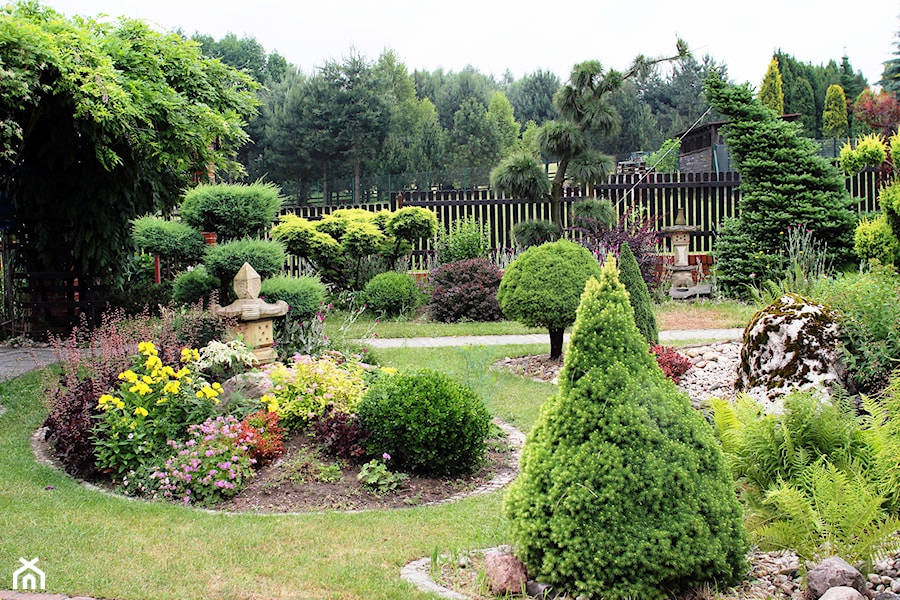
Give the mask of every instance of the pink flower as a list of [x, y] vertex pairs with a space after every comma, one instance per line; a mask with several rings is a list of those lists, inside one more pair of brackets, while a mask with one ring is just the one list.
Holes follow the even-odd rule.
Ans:
[[390, 454], [386, 453], [383, 453], [382, 458], [385, 460], [390, 460], [391, 458]]

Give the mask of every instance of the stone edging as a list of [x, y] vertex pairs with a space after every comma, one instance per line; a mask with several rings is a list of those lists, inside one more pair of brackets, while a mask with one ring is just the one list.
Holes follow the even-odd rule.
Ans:
[[[418, 506], [433, 506], [456, 502], [467, 498], [497, 491], [511, 482], [518, 474], [519, 461], [526, 434], [512, 426], [496, 418], [491, 421], [502, 429], [507, 435], [509, 441], [513, 447], [512, 460], [512, 466], [501, 471], [491, 480], [472, 490], [459, 493], [447, 498], [423, 504]], [[36, 462], [65, 473], [53, 456], [45, 439], [46, 428], [41, 427], [32, 434], [30, 443]], [[187, 507], [192, 509], [215, 514], [241, 515], [252, 514], [259, 516], [278, 516], [315, 514], [316, 511], [307, 512], [267, 513], [261, 515], [257, 513], [247, 512], [223, 511], [193, 507]], [[141, 499], [110, 491], [79, 478], [71, 478], [84, 488], [131, 501], [141, 501]], [[367, 511], [354, 510], [356, 511], [342, 511], [355, 513]], [[368, 509], [372, 510], [386, 510], [384, 509]]]
[[423, 558], [409, 563], [401, 569], [400, 575], [402, 579], [417, 587], [421, 591], [433, 593], [441, 597], [451, 600], [471, 600], [468, 596], [463, 595], [438, 584], [433, 580], [430, 574], [431, 558]]

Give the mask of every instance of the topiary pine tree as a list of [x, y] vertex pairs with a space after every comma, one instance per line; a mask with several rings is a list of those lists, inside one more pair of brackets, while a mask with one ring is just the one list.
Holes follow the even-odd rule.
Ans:
[[780, 73], [778, 60], [774, 57], [770, 62], [758, 94], [758, 98], [761, 104], [773, 110], [775, 114], [781, 116], [784, 112], [784, 98], [782, 77]]
[[590, 251], [566, 239], [529, 248], [507, 268], [501, 281], [497, 296], [500, 307], [507, 317], [531, 327], [547, 327], [550, 335], [550, 358], [555, 359], [561, 356], [565, 328], [574, 322], [579, 301], [586, 282], [590, 277], [599, 275], [601, 267]]
[[753, 97], [749, 87], [728, 84], [715, 72], [705, 81], [705, 96], [713, 107], [730, 121], [724, 131], [730, 152], [742, 177], [738, 217], [728, 220], [720, 227], [714, 248], [717, 261], [718, 280], [725, 294], [746, 295], [746, 283], [779, 277], [783, 268], [782, 253], [788, 225], [804, 224], [819, 241], [827, 243], [829, 258], [838, 266], [852, 259], [854, 217], [849, 208], [852, 201], [844, 186], [844, 179], [838, 169], [818, 154], [818, 147], [814, 142], [800, 135], [798, 124], [783, 121]]
[[619, 277], [629, 295], [629, 301], [634, 312], [635, 322], [639, 332], [651, 344], [658, 344], [658, 338], [657, 324], [652, 309], [652, 304], [647, 286], [643, 278], [637, 261], [628, 244], [624, 243], [620, 245], [619, 262]]
[[724, 458], [711, 429], [684, 394], [658, 368], [636, 326], [624, 287], [617, 278], [615, 259], [608, 259], [598, 280], [590, 279], [582, 296], [557, 394], [547, 401], [524, 447], [520, 475], [507, 492], [504, 508], [518, 557], [543, 581], [575, 595], [582, 593], [609, 599], [665, 597], [706, 581], [728, 585], [740, 579], [748, 545], [740, 508]]

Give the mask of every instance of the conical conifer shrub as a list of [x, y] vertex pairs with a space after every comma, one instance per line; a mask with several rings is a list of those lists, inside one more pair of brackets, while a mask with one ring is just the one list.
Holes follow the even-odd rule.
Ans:
[[618, 278], [614, 259], [608, 259], [598, 280], [589, 280], [581, 300], [557, 394], [546, 402], [523, 450], [521, 474], [507, 492], [505, 507], [516, 552], [532, 574], [562, 590], [612, 599], [665, 597], [704, 582], [735, 583], [742, 575], [747, 540], [729, 472], [709, 425], [690, 405], [689, 399], [659, 370], [635, 324], [627, 293]]
[[619, 262], [618, 260], [620, 279], [629, 295], [629, 301], [634, 311], [635, 323], [640, 333], [649, 343], [654, 344], [658, 343], [658, 333], [656, 320], [652, 310], [652, 303], [647, 286], [642, 275], [636, 259], [628, 243], [622, 243], [620, 247]]

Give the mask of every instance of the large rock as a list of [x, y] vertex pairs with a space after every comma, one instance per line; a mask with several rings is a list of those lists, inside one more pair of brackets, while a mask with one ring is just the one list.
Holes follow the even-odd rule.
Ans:
[[235, 402], [241, 399], [252, 399], [257, 400], [267, 393], [273, 386], [271, 378], [266, 372], [251, 372], [234, 376], [223, 383], [223, 389], [220, 398], [219, 411], [228, 412], [233, 408]]
[[810, 301], [796, 294], [786, 294], [774, 302], [756, 313], [744, 330], [741, 357], [735, 388], [759, 399], [773, 400], [780, 395], [798, 389], [829, 389], [836, 384], [844, 384], [846, 371], [838, 354], [839, 330], [839, 313], [833, 309]]
[[852, 588], [863, 595], [867, 596], [866, 581], [860, 572], [843, 559], [835, 556], [825, 560], [807, 573], [807, 588], [813, 599], [820, 599], [830, 588], [845, 587]]
[[844, 586], [840, 586], [836, 587], [833, 587], [828, 590], [821, 596], [819, 600], [867, 600], [867, 596], [861, 593], [852, 587]]
[[490, 586], [492, 593], [497, 594], [517, 594], [522, 592], [527, 583], [527, 575], [525, 567], [514, 555], [496, 550], [485, 553], [485, 572], [486, 580]]

